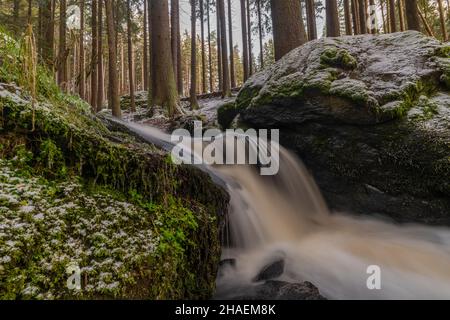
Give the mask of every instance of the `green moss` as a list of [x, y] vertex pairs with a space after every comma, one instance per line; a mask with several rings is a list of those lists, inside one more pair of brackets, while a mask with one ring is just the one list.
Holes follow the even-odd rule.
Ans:
[[321, 64], [325, 67], [335, 67], [345, 69], [352, 70], [356, 68], [358, 64], [356, 59], [345, 49], [331, 48], [326, 48], [320, 57]]
[[217, 120], [222, 129], [228, 129], [235, 118], [239, 112], [236, 106], [235, 102], [230, 102], [224, 104], [218, 108], [217, 113]]

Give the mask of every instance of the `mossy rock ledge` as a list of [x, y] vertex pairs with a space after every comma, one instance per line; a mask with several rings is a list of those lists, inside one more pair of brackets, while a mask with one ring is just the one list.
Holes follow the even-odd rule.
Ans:
[[241, 110], [240, 119], [253, 128], [281, 128], [281, 142], [287, 147], [296, 151], [314, 174], [332, 209], [339, 211], [387, 216], [401, 222], [419, 222], [450, 225], [450, 72], [450, 46], [417, 32], [409, 31], [403, 33], [326, 38], [310, 42], [294, 50], [272, 66], [256, 74], [244, 85], [237, 98], [236, 108]]
[[[174, 165], [166, 152], [124, 131], [107, 124], [91, 113], [89, 105], [77, 97], [64, 94], [60, 91], [47, 71], [41, 66], [38, 71], [37, 100], [33, 108], [28, 91], [21, 86], [23, 75], [21, 54], [15, 51], [18, 46], [13, 40], [9, 40], [10, 47], [0, 47], [0, 299], [210, 299], [215, 291], [215, 281], [221, 253], [220, 233], [229, 202], [229, 195], [214, 183], [208, 175], [193, 167]], [[81, 273], [81, 291], [67, 285], [70, 273], [77, 270]]]

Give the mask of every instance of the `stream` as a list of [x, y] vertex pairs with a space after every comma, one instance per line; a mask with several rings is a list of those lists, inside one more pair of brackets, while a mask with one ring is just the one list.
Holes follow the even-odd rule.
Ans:
[[[217, 282], [216, 299], [233, 299], [258, 284], [254, 279], [264, 267], [280, 259], [284, 260], [284, 272], [277, 280], [293, 283], [310, 282], [319, 288], [321, 294], [328, 299], [450, 299], [450, 229], [417, 225], [399, 225], [379, 218], [355, 216], [345, 213], [331, 213], [328, 208], [314, 180], [297, 156], [280, 146], [279, 173], [275, 176], [261, 176], [255, 167], [243, 165], [199, 166], [203, 170], [209, 173], [215, 181], [226, 188], [231, 198], [226, 231], [223, 241], [223, 260], [233, 261], [233, 265], [226, 266], [221, 269]], [[172, 148], [170, 136], [154, 128], [133, 123], [123, 123], [131, 130], [146, 140], [168, 150]], [[368, 289], [367, 281], [370, 276], [367, 269], [373, 266], [379, 267], [381, 289]]]

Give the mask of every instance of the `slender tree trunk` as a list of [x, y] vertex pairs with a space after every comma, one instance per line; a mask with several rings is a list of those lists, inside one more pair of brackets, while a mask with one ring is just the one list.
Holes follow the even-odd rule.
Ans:
[[390, 32], [397, 32], [397, 23], [395, 5], [395, 0], [387, 0], [389, 3], [389, 16], [390, 28]]
[[369, 0], [369, 17], [371, 22], [370, 29], [370, 33], [372, 34], [376, 34], [378, 33], [377, 20], [376, 13], [376, 9], [375, 0]]
[[307, 21], [308, 39], [309, 41], [317, 39], [317, 34], [316, 15], [315, 4], [314, 0], [306, 0], [306, 13]]
[[340, 35], [340, 25], [339, 20], [338, 9], [336, 0], [326, 0], [326, 24], [327, 36], [330, 37], [339, 37]]
[[213, 85], [213, 81], [212, 56], [211, 36], [210, 14], [210, 0], [207, 0], [207, 18], [208, 46], [208, 52], [209, 72], [209, 91], [212, 92], [214, 91]]
[[66, 0], [60, 0], [60, 15], [59, 38], [59, 47], [58, 70], [58, 84], [65, 92], [67, 89], [67, 57], [66, 34], [66, 13], [67, 5]]
[[420, 18], [418, 10], [418, 5], [417, 0], [408, 0], [405, 2], [406, 16], [408, 30], [412, 30], [421, 31], [420, 22]]
[[114, 21], [113, 5], [111, 1], [105, 0], [106, 13], [107, 27], [108, 40], [109, 62], [109, 79], [110, 97], [109, 101], [110, 107], [112, 111], [113, 116], [121, 118], [121, 111], [119, 98], [118, 81], [116, 64], [117, 50], [116, 37], [115, 33], [116, 33]]
[[[153, 69], [153, 53], [154, 51], [152, 47], [153, 35], [152, 20], [153, 22], [152, 13], [152, 9], [151, 0], [143, 0], [147, 2], [147, 7], [148, 29], [148, 74], [146, 75], [148, 79], [148, 96], [147, 100], [148, 106], [153, 111], [153, 95], [155, 84], [154, 86]], [[175, 89], [178, 94], [177, 84], [175, 82]]]
[[179, 4], [179, 0], [171, 0], [171, 39], [172, 57], [172, 61], [174, 73], [176, 79], [177, 89], [178, 93], [181, 94], [183, 90], [182, 84], [181, 63], [179, 60], [179, 55], [181, 55], [180, 40], [181, 42], [180, 35], [180, 21]]
[[245, 0], [247, 1], [247, 25], [248, 31], [247, 29], [248, 36], [248, 40], [249, 60], [249, 72], [251, 76], [254, 72], [253, 67], [253, 51], [252, 36], [251, 21], [250, 6], [250, 2], [249, 0]]
[[443, 7], [442, 0], [438, 0], [438, 4], [440, 20], [442, 34], [443, 36], [443, 41], [447, 41], [448, 40], [448, 36], [446, 28], [445, 15]]
[[147, 78], [148, 70], [148, 19], [148, 15], [147, 0], [144, 0], [144, 10], [143, 25], [144, 29], [143, 34], [144, 39], [143, 48], [143, 66], [142, 70], [143, 76], [143, 90], [147, 91], [148, 89], [148, 76]]
[[102, 1], [99, 1], [98, 4], [98, 50], [98, 79], [97, 84], [98, 88], [97, 99], [97, 103], [96, 105], [97, 111], [101, 111], [104, 100], [104, 89], [103, 85], [104, 81], [103, 66], [103, 8]]
[[264, 53], [263, 40], [262, 21], [261, 4], [261, 0], [256, 0], [257, 7], [258, 23], [259, 40], [260, 48], [260, 68], [263, 69], [264, 67]]
[[90, 100], [93, 111], [97, 111], [97, 102], [98, 84], [97, 86], [98, 80], [97, 68], [98, 62], [98, 25], [97, 20], [98, 16], [97, 9], [98, 1], [92, 1], [92, 18], [91, 22], [92, 34], [92, 41], [91, 45], [92, 49], [91, 56], [91, 73], [90, 71], [91, 79], [91, 88], [90, 92], [91, 92]]
[[222, 88], [222, 97], [230, 97], [231, 95], [230, 80], [228, 60], [227, 47], [226, 24], [226, 20], [224, 0], [218, 0], [218, 6], [220, 26], [221, 38], [222, 62], [222, 71], [223, 75]]
[[132, 28], [131, 9], [131, 5], [130, 0], [127, 0], [127, 32], [128, 54], [128, 60], [129, 82], [129, 91], [131, 103], [130, 106], [131, 111], [134, 112], [136, 111], [135, 98], [135, 82], [134, 67], [133, 48], [132, 37], [132, 33], [131, 26]]
[[27, 19], [27, 23], [30, 24], [31, 24], [32, 20], [32, 0], [28, 0], [28, 6]]
[[205, 40], [204, 19], [204, 4], [203, 0], [200, 0], [200, 16], [201, 36], [201, 48], [202, 78], [202, 93], [206, 93], [207, 91], [206, 67], [206, 57]]
[[218, 82], [219, 88], [218, 86], [218, 91], [221, 91], [223, 87], [223, 79], [222, 64], [223, 66], [222, 59], [223, 59], [222, 54], [222, 48], [221, 33], [221, 29], [220, 16], [218, 8], [218, 0], [216, 0], [216, 11], [217, 31], [217, 50], [218, 70]]
[[400, 31], [402, 31], [402, 32], [406, 30], [405, 24], [404, 9], [403, 0], [397, 0], [398, 2], [399, 19], [400, 27]]
[[352, 15], [353, 25], [354, 34], [357, 35], [361, 33], [360, 30], [359, 14], [358, 5], [358, 1], [356, 0], [351, 0]]
[[248, 45], [248, 40], [247, 27], [246, 8], [246, 4], [245, 0], [240, 0], [241, 10], [241, 27], [242, 31], [243, 47], [243, 61], [244, 83], [249, 77], [249, 66]]
[[53, 12], [52, 0], [44, 0], [43, 9], [43, 32], [44, 34], [42, 40], [42, 59], [49, 69], [53, 71], [54, 67], [54, 21], [52, 12]]
[[429, 36], [434, 37], [435, 37], [434, 33], [431, 27], [428, 23], [425, 16], [424, 15], [418, 7], [418, 10], [419, 16], [422, 21]]
[[198, 109], [197, 92], [197, 54], [196, 37], [197, 39], [196, 32], [196, 23], [197, 13], [196, 9], [197, 5], [197, 0], [190, 0], [191, 4], [191, 72], [190, 95], [190, 105], [191, 109]]
[[167, 108], [169, 115], [172, 116], [177, 113], [177, 108], [178, 98], [176, 81], [174, 76], [173, 61], [170, 54], [166, 54], [171, 51], [171, 45], [170, 36], [168, 0], [161, 0], [157, 1], [151, 1], [151, 26], [152, 42], [151, 44], [153, 61], [151, 70], [154, 82], [153, 103]]
[[234, 54], [233, 35], [232, 11], [231, 4], [231, 0], [228, 0], [228, 13], [229, 31], [229, 35], [230, 65], [230, 71], [231, 87], [234, 88], [236, 87], [235, 68]]
[[390, 33], [390, 25], [389, 9], [387, 6], [386, 9], [387, 9], [386, 14], [384, 10], [384, 5], [383, 1], [380, 1], [381, 13], [382, 14], [383, 30], [384, 33]]
[[360, 33], [362, 34], [366, 34], [367, 32], [367, 14], [365, 0], [358, 0], [359, 17], [360, 27]]
[[85, 84], [86, 80], [85, 67], [85, 55], [84, 40], [85, 8], [85, 0], [80, 0], [80, 13], [81, 11], [80, 20], [80, 50], [79, 55], [80, 53], [79, 60], [79, 94], [82, 99], [85, 99]]
[[[352, 22], [351, 17], [350, 0], [344, 0], [344, 11], [345, 25], [346, 35], [352, 35]], [[338, 19], [339, 21], [339, 18]]]

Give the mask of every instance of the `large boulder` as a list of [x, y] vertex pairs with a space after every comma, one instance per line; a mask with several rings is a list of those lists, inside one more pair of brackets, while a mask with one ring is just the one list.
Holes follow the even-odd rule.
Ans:
[[357, 213], [386, 215], [400, 221], [410, 221], [450, 225], [450, 46], [416, 32], [411, 31], [378, 36], [366, 35], [351, 37], [327, 38], [310, 42], [294, 50], [278, 62], [252, 77], [241, 90], [236, 102], [236, 107], [240, 112], [241, 121], [255, 128], [281, 128], [281, 143], [298, 153], [314, 174], [332, 209]]

